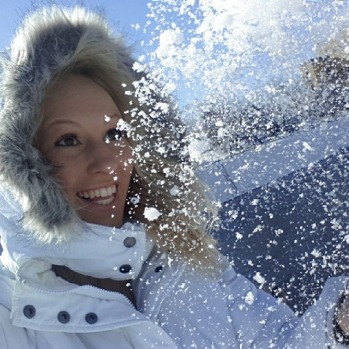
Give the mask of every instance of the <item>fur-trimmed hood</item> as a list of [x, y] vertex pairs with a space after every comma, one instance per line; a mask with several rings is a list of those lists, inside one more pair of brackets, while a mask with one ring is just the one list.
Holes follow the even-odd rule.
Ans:
[[[15, 194], [24, 212], [23, 221], [24, 228], [41, 242], [50, 242], [66, 240], [73, 231], [79, 230], [80, 222], [74, 209], [70, 206], [62, 189], [50, 174], [51, 167], [32, 144], [40, 121], [40, 108], [47, 88], [57, 74], [61, 74], [74, 68], [82, 54], [92, 65], [109, 56], [109, 63], [114, 59], [116, 70], [120, 72], [121, 77], [132, 70], [133, 60], [129, 51], [120, 37], [113, 34], [102, 17], [78, 7], [69, 9], [53, 7], [40, 10], [25, 18], [12, 43], [10, 50], [1, 57], [2, 68], [1, 87], [2, 108], [0, 118], [0, 174], [1, 186]], [[95, 52], [98, 45], [99, 52]], [[95, 51], [90, 52], [92, 46]]]

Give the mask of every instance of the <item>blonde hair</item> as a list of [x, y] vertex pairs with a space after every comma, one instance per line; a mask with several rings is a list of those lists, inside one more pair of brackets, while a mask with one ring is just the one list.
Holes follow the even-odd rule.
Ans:
[[[121, 38], [113, 38], [106, 29], [104, 35], [85, 35], [81, 37], [77, 46], [67, 65], [55, 73], [47, 88], [68, 74], [80, 74], [89, 77], [105, 89], [112, 97], [122, 114], [124, 119], [131, 127], [129, 142], [135, 151], [136, 157], [127, 205], [127, 216], [143, 221], [151, 238], [160, 250], [167, 252], [175, 259], [183, 259], [208, 274], [215, 274], [221, 269], [221, 262], [215, 241], [209, 233], [210, 222], [216, 217], [216, 208], [209, 196], [209, 190], [197, 177], [186, 150], [186, 134], [184, 126], [179, 119], [177, 111], [169, 97], [161, 95], [160, 88], [146, 73], [136, 73], [132, 67], [133, 63], [130, 52], [123, 45], [125, 61], [116, 61], [115, 57], [119, 55]], [[144, 209], [155, 209], [158, 216], [148, 220], [144, 217]]]

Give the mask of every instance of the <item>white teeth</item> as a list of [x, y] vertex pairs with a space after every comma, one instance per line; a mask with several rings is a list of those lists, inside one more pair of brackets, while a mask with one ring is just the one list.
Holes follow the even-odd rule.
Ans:
[[103, 188], [100, 190], [101, 197], [105, 197], [108, 196], [108, 192], [107, 189]]
[[[91, 190], [87, 191], [79, 192], [78, 195], [79, 196], [86, 199], [103, 198], [109, 197], [113, 196], [116, 192], [116, 185], [112, 186], [95, 190]], [[114, 200], [112, 199], [114, 198], [109, 198], [105, 200], [96, 200], [96, 203], [107, 204], [102, 202], [107, 201], [109, 203]]]
[[99, 200], [97, 200], [94, 202], [100, 205], [109, 205], [113, 202], [113, 198], [109, 198], [110, 199]]

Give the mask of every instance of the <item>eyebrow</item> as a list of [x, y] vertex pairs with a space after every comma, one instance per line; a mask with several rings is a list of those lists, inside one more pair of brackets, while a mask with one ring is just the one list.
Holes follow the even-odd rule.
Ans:
[[[46, 125], [46, 127], [51, 127], [57, 124], [73, 124], [77, 126], [79, 126], [79, 123], [78, 123], [73, 120], [69, 119], [65, 119], [61, 120], [62, 119], [57, 119]], [[106, 117], [113, 118], [117, 118], [121, 119], [122, 118], [119, 112], [116, 112], [110, 115], [106, 114], [103, 115], [104, 119]]]
[[57, 119], [53, 121], [52, 122], [47, 124], [46, 127], [51, 127], [57, 124], [71, 124], [78, 125], [78, 123], [73, 120], [66, 119], [62, 120], [61, 119]]

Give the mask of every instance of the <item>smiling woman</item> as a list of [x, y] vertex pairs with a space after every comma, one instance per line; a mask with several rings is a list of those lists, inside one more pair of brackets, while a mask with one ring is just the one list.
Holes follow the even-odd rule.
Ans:
[[215, 242], [209, 234], [210, 219], [215, 213], [206, 188], [197, 177], [188, 156], [185, 129], [169, 99], [146, 73], [134, 72], [135, 61], [121, 37], [114, 34], [102, 17], [81, 8], [65, 9], [51, 7], [42, 9], [25, 19], [12, 44], [10, 52], [3, 55], [1, 87], [3, 102], [0, 117], [0, 231], [3, 248], [0, 267], [0, 349], [45, 349], [216, 348], [315, 348], [340, 348], [348, 339], [345, 334], [347, 300], [343, 294], [347, 278], [333, 279], [326, 285], [319, 301], [301, 318], [297, 318], [287, 306], [260, 290], [234, 270], [215, 247]]
[[80, 218], [87, 222], [109, 226], [121, 227], [124, 222], [124, 212], [133, 166], [133, 152], [126, 138], [125, 132], [118, 129], [118, 122], [121, 118], [121, 114], [110, 95], [99, 85], [92, 80], [82, 75], [74, 75], [70, 74], [55, 82], [46, 93], [42, 108], [42, 121], [36, 137], [36, 143], [39, 150], [54, 165], [54, 176], [63, 187], [70, 203], [76, 210]]

